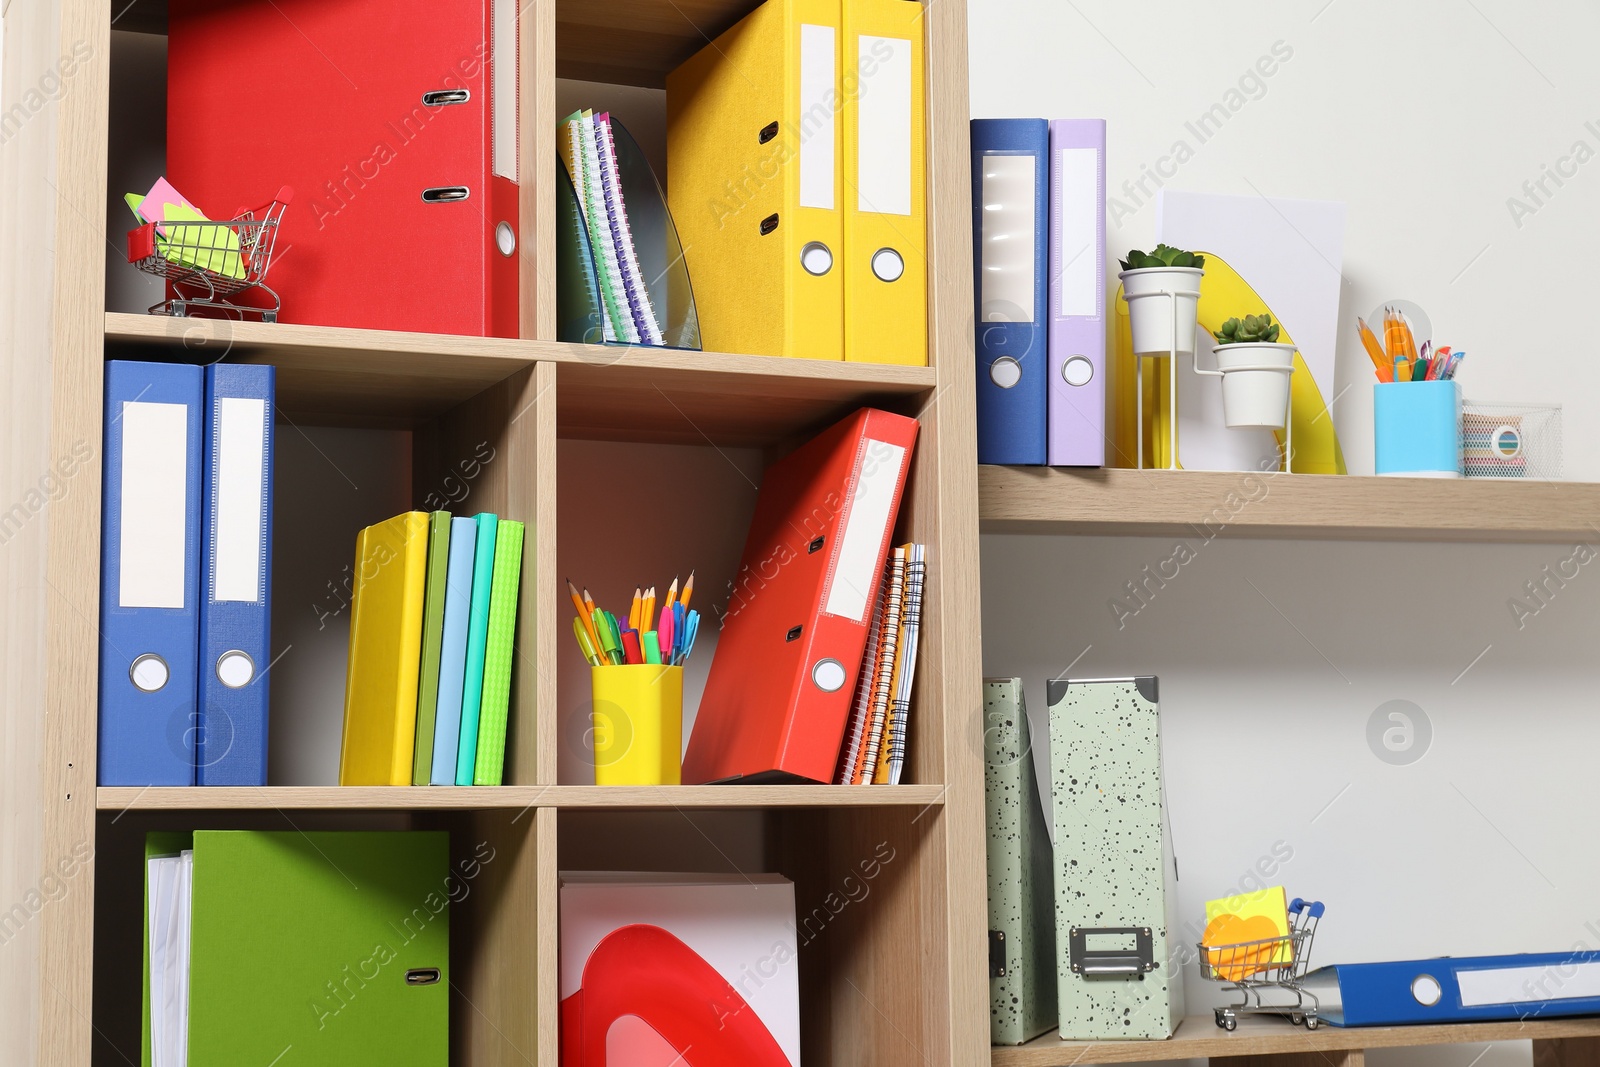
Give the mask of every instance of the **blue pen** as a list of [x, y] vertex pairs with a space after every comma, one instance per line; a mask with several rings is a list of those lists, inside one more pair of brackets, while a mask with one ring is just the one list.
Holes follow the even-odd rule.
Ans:
[[674, 622], [673, 657], [672, 662], [676, 665], [681, 665], [684, 651], [685, 625], [685, 609], [680, 601], [673, 604]]
[[686, 618], [682, 657], [685, 662], [691, 653], [698, 630], [698, 626], [700, 619], [700, 612], [691, 609], [687, 614]]

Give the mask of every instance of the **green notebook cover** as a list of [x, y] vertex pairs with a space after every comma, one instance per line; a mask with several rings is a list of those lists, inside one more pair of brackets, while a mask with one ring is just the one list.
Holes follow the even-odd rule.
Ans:
[[455, 781], [456, 786], [473, 785], [483, 686], [498, 517], [491, 513], [481, 513], [473, 518], [477, 525], [463, 692], [462, 708]]
[[502, 519], [498, 525], [484, 669], [478, 740], [473, 785], [502, 785], [517, 610], [524, 523]]
[[413, 784], [419, 786], [430, 785], [445, 601], [448, 570], [451, 515], [448, 511], [436, 511], [430, 514], [429, 546], [425, 594], [413, 772]]
[[448, 833], [442, 832], [306, 832], [196, 831], [195, 836], [188, 1063], [198, 1065], [294, 1063], [295, 1067], [447, 1067], [449, 979]]

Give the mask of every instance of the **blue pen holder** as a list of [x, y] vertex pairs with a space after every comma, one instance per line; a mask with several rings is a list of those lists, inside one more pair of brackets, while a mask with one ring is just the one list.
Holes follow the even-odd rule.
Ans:
[[1462, 430], [1462, 401], [1459, 383], [1453, 380], [1439, 381], [1378, 383], [1374, 387], [1375, 467], [1377, 475], [1447, 478], [1463, 477]]

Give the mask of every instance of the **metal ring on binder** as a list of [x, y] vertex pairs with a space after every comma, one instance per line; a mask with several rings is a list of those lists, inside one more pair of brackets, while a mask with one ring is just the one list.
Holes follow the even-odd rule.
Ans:
[[470, 188], [462, 186], [453, 186], [451, 187], [436, 187], [423, 190], [421, 195], [422, 201], [430, 203], [453, 202], [466, 200], [470, 195]]
[[434, 107], [462, 104], [470, 100], [470, 91], [465, 89], [429, 91], [423, 94], [422, 99], [423, 106]]

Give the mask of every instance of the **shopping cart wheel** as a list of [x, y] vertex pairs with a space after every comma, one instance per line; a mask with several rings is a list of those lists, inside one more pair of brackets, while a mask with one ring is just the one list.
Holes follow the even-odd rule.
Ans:
[[1303, 1013], [1293, 1012], [1289, 1014], [1289, 1019], [1293, 1025], [1299, 1026], [1304, 1024], [1307, 1018]]
[[1314, 1030], [1318, 1028], [1319, 1024], [1318, 1018], [1314, 1015], [1306, 1016], [1305, 1025], [1308, 1030]]
[[1237, 1020], [1227, 1009], [1215, 1009], [1215, 1020], [1218, 1027], [1230, 1032], [1236, 1029], [1237, 1025]]

